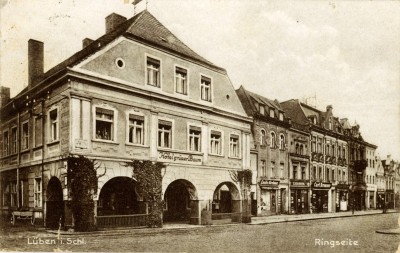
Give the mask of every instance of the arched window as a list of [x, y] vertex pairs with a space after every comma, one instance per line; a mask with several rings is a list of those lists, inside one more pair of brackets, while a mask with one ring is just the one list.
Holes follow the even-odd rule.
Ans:
[[303, 145], [300, 145], [300, 154], [303, 155], [304, 155], [304, 150]]
[[264, 129], [261, 129], [260, 134], [260, 145], [266, 145], [266, 133]]
[[299, 145], [300, 144], [296, 143], [295, 148], [295, 153], [298, 154], [299, 154], [300, 150], [299, 152]]
[[284, 150], [285, 148], [285, 137], [282, 133], [280, 136], [280, 145], [279, 145], [281, 150]]
[[276, 146], [276, 136], [274, 132], [272, 132], [270, 133], [271, 139], [270, 146], [273, 148], [277, 147]]

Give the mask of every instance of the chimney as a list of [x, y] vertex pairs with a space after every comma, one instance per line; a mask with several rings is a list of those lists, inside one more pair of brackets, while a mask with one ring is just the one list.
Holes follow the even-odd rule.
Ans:
[[95, 40], [93, 40], [89, 38], [85, 38], [82, 42], [82, 48], [85, 48], [86, 47], [94, 41]]
[[114, 13], [113, 13], [108, 16], [107, 16], [105, 20], [106, 22], [106, 33], [108, 33], [110, 32], [116, 28], [120, 25], [127, 20], [127, 18], [118, 14]]
[[332, 111], [333, 108], [332, 105], [328, 105], [326, 108], [326, 111]]
[[34, 83], [34, 82], [39, 76], [43, 74], [44, 68], [44, 43], [36, 40], [30, 39], [28, 42], [28, 85], [30, 89]]
[[10, 100], [10, 88], [6, 87], [0, 86], [0, 108], [1, 108], [7, 104]]

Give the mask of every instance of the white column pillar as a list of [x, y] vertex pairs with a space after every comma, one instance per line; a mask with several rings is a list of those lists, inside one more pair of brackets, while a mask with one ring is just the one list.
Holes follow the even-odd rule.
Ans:
[[202, 129], [201, 147], [202, 148], [203, 156], [203, 164], [206, 164], [208, 160], [209, 146], [209, 138], [210, 134], [209, 133], [209, 129], [208, 124], [203, 122]]
[[158, 122], [158, 117], [157, 113], [153, 113], [153, 111], [150, 116], [149, 128], [149, 132], [150, 140], [149, 138], [150, 154], [150, 160], [157, 160], [157, 140]]

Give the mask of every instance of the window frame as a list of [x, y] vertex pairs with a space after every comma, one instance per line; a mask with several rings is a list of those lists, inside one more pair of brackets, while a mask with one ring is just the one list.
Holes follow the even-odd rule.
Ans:
[[[210, 127], [209, 136], [209, 153], [210, 155], [223, 156], [224, 154], [224, 135], [223, 131], [217, 129], [211, 128]], [[220, 136], [219, 144], [220, 148], [219, 147], [220, 153], [221, 154], [213, 153], [212, 150], [212, 137], [211, 137], [213, 133], [211, 132], [219, 132]]]
[[[43, 188], [42, 182], [42, 178], [40, 177], [35, 177], [34, 180], [34, 208], [42, 208], [42, 202], [43, 204], [42, 197], [42, 186]], [[37, 186], [38, 184], [40, 188], [38, 192]], [[39, 198], [39, 201], [38, 200], [37, 198]], [[39, 180], [39, 184], [38, 182]], [[39, 202], [39, 204], [37, 203]]]
[[[189, 73], [189, 69], [185, 67], [175, 64], [174, 67], [174, 93], [180, 95], [185, 96], [189, 96], [189, 82], [190, 78]], [[186, 81], [185, 86], [185, 92], [182, 93], [177, 91], [177, 81], [178, 75], [177, 77], [177, 72], [181, 72], [176, 70], [181, 69], [185, 71], [186, 71], [186, 75], [185, 80]]]
[[276, 145], [276, 133], [274, 131], [270, 131], [270, 140], [271, 138], [270, 143], [270, 148], [274, 148], [278, 147]]
[[[157, 120], [157, 148], [166, 149], [173, 149], [174, 147], [174, 120], [172, 119], [159, 117]], [[171, 128], [169, 134], [170, 132], [170, 137], [169, 146], [171, 147], [167, 147], [161, 146], [159, 144], [159, 134], [160, 130], [159, 125], [160, 127], [160, 121], [170, 122], [170, 124]]]
[[[128, 111], [125, 113], [126, 119], [126, 144], [130, 145], [141, 146], [145, 146], [147, 143], [148, 130], [147, 123], [147, 117], [142, 113], [135, 111]], [[141, 143], [138, 143], [130, 142], [130, 129], [131, 125], [130, 121], [131, 119], [130, 117], [131, 115], [144, 118], [143, 119], [143, 124], [141, 128], [142, 130], [142, 139]], [[133, 124], [134, 127], [139, 126], [134, 124]]]
[[[117, 143], [118, 141], [117, 128], [118, 130], [118, 111], [114, 108], [108, 105], [104, 104], [96, 104], [98, 105], [93, 105], [92, 118], [93, 116], [93, 132], [92, 137], [94, 141], [106, 142], [113, 143]], [[96, 123], [97, 125], [97, 108], [106, 110], [113, 111], [113, 115], [111, 128], [110, 132], [111, 136], [109, 140], [105, 139], [97, 138], [96, 129], [97, 131]], [[105, 122], [109, 122], [111, 121], [98, 119], [101, 121]]]
[[[241, 155], [240, 148], [241, 147], [240, 142], [240, 134], [238, 133], [230, 133], [229, 136], [229, 158], [236, 158], [240, 159]], [[232, 154], [234, 145], [232, 144], [236, 144], [236, 146], [237, 154]], [[232, 140], [230, 139], [235, 138], [232, 136], [236, 136], [237, 137], [237, 141], [236, 143], [232, 142]]]
[[[145, 56], [144, 60], [145, 62], [145, 85], [148, 87], [153, 87], [159, 89], [163, 88], [162, 87], [162, 62], [161, 58], [157, 57], [154, 56], [146, 53]], [[148, 68], [149, 68], [148, 64], [150, 58], [150, 61], [158, 62], [159, 66], [158, 73], [158, 83], [157, 85], [151, 84], [149, 83], [148, 72]]]
[[[210, 103], [213, 102], [213, 78], [207, 75], [200, 73], [200, 99], [201, 101]], [[203, 77], [205, 79], [209, 79], [209, 93], [208, 91], [209, 98], [207, 99], [203, 99], [203, 87], [204, 85], [204, 91], [205, 89], [206, 88], [202, 81], [203, 81]]]
[[[14, 155], [18, 153], [18, 126], [15, 125], [10, 128], [11, 136], [9, 138], [9, 155]], [[14, 135], [15, 133], [15, 137]]]
[[267, 144], [267, 131], [263, 128], [261, 128], [260, 131], [260, 146], [266, 146]]
[[285, 150], [285, 139], [286, 139], [284, 134], [282, 133], [280, 134], [279, 135], [279, 149], [281, 150]]
[[[26, 120], [22, 122], [21, 127], [21, 151], [25, 151], [30, 149], [30, 135], [29, 120]], [[27, 132], [25, 136], [24, 128], [25, 124], [27, 127]]]
[[[43, 120], [45, 120], [41, 117], [35, 116], [33, 119], [33, 148], [37, 148], [42, 146], [43, 144], [43, 139], [42, 137], [44, 129], [43, 128]], [[40, 124], [41, 132], [37, 133], [37, 122], [41, 123]], [[38, 133], [39, 134], [39, 135], [40, 144], [36, 139], [38, 137]]]
[[[3, 152], [2, 153], [3, 157], [5, 157], [9, 155], [10, 151], [10, 133], [9, 135], [10, 129], [6, 129], [8, 130], [4, 130], [2, 134], [3, 134], [3, 139], [2, 137], [3, 142], [2, 149]], [[8, 136], [7, 137], [7, 138], [4, 137]], [[7, 141], [7, 142], [5, 141], [6, 139]]]
[[[189, 123], [187, 126], [187, 151], [196, 152], [202, 152], [203, 147], [202, 146], [202, 138], [203, 130], [201, 125], [193, 124], [194, 123]], [[194, 141], [195, 141], [196, 137], [198, 142], [197, 148], [198, 146], [198, 150], [196, 150], [194, 149], [195, 145]], [[191, 129], [192, 127], [194, 132], [195, 131], [200, 132], [197, 134], [191, 134], [192, 129]], [[195, 128], [198, 129], [198, 128], [201, 130], [195, 130]], [[192, 137], [193, 139], [193, 146], [192, 143]]]
[[[60, 130], [59, 132], [60, 126], [60, 120], [59, 107], [57, 106], [58, 107], [53, 107], [49, 109], [47, 114], [48, 120], [48, 132], [49, 134], [48, 143], [52, 143], [57, 142], [60, 140]], [[57, 115], [56, 119], [54, 122], [51, 118], [51, 113], [54, 111], [56, 111]], [[56, 125], [54, 130], [53, 128], [54, 124]], [[54, 133], [56, 134], [56, 138], [54, 138]], [[54, 131], [55, 129], [55, 133]]]

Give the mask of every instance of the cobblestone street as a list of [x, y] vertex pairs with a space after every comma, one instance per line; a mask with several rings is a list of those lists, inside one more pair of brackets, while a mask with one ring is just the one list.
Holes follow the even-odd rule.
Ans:
[[[380, 252], [395, 252], [399, 244], [399, 235], [381, 234], [374, 232], [378, 230], [396, 228], [397, 224], [398, 214], [393, 213], [384, 215], [374, 215], [318, 220], [302, 221], [262, 225], [237, 225], [201, 227], [187, 229], [139, 230], [128, 234], [110, 235], [61, 236], [63, 241], [63, 245], [29, 245], [28, 240], [32, 241], [40, 239], [54, 239], [54, 235], [50, 235], [43, 232], [38, 233], [34, 231], [14, 233], [7, 235], [2, 235], [0, 239], [2, 251], [53, 251], [58, 248], [63, 251], [100, 251], [109, 252], [113, 251], [148, 252], [258, 252]], [[316, 240], [327, 241], [342, 241], [346, 244], [353, 244], [358, 243], [358, 245], [332, 246], [317, 245]]]

